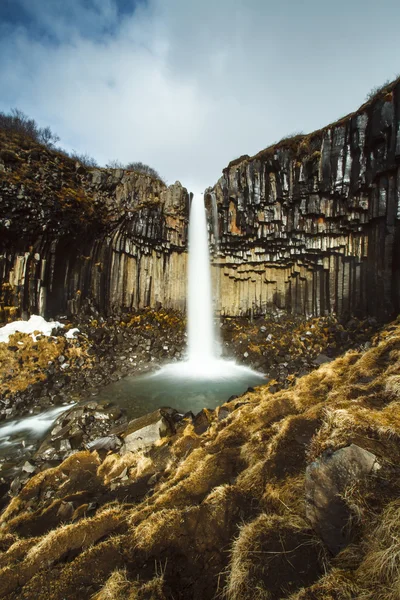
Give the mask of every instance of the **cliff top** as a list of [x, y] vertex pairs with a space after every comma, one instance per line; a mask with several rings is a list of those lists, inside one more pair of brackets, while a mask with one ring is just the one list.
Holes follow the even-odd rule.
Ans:
[[46, 146], [26, 134], [0, 129], [0, 225], [4, 231], [4, 235], [21, 235], [25, 237], [34, 237], [45, 231], [52, 231], [59, 234], [89, 227], [93, 230], [110, 226], [129, 215], [133, 215], [139, 211], [158, 209], [176, 216], [186, 216], [186, 204], [184, 200], [186, 192], [179, 182], [169, 187], [160, 179], [151, 173], [119, 168], [104, 168], [87, 166], [58, 150]]
[[394, 88], [400, 83], [400, 76], [391, 82], [372, 90], [367, 99], [356, 111], [348, 114], [320, 129], [307, 134], [299, 133], [288, 135], [252, 156], [247, 155], [243, 155], [231, 161], [223, 171], [225, 172], [231, 168], [246, 162], [271, 158], [277, 151], [285, 149], [296, 155], [299, 160], [311, 154], [319, 149], [324, 133], [333, 128], [344, 124], [349, 120], [361, 114], [372, 110], [374, 106], [377, 102], [382, 102], [391, 101]]

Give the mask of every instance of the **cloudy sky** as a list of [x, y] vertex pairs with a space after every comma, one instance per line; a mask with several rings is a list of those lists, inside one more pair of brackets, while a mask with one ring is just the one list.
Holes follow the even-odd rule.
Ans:
[[352, 111], [362, 103], [369, 90], [400, 73], [400, 2], [395, 0], [237, 0], [0, 0], [0, 111], [17, 107], [36, 119], [41, 126], [48, 125], [61, 137], [61, 146], [90, 154], [102, 165], [109, 160], [142, 161], [152, 166], [171, 183], [178, 179], [195, 192], [213, 184], [229, 161], [242, 154], [253, 154], [286, 135], [298, 131], [312, 131]]

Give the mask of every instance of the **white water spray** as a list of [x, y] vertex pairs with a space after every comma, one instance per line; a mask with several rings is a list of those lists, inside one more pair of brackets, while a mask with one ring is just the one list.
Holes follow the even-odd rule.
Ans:
[[202, 194], [193, 196], [190, 213], [189, 230], [189, 265], [188, 288], [188, 358], [190, 362], [209, 362], [216, 358], [213, 319], [213, 306], [211, 288], [211, 280], [207, 228], [205, 209]]

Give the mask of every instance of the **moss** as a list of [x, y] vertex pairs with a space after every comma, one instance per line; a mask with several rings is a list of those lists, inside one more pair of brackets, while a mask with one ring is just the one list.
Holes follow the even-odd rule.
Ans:
[[[68, 340], [63, 335], [55, 338], [42, 335], [38, 332], [35, 341], [31, 335], [16, 332], [11, 336], [8, 343], [0, 343], [0, 393], [7, 395], [13, 394], [23, 391], [32, 385], [47, 379], [47, 370], [50, 364], [61, 365], [58, 361], [60, 355], [64, 356], [71, 372], [80, 368], [92, 368], [92, 358], [87, 355], [88, 343], [84, 341]], [[17, 309], [11, 307], [5, 314], [9, 319], [16, 315]], [[82, 367], [80, 361], [81, 357], [85, 359], [85, 363]]]

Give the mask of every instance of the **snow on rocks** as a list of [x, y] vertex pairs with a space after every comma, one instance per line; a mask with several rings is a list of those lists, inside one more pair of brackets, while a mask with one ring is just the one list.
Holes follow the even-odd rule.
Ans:
[[72, 328], [65, 333], [65, 337], [68, 339], [73, 339], [75, 338], [75, 334], [79, 333], [81, 331], [77, 328]]
[[46, 321], [43, 317], [36, 315], [31, 315], [28, 321], [15, 321], [0, 328], [0, 343], [8, 343], [10, 336], [17, 332], [31, 334], [35, 342], [36, 340], [33, 332], [38, 332], [43, 335], [50, 336], [53, 329], [56, 328], [62, 328], [65, 326], [57, 321]]

